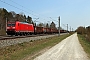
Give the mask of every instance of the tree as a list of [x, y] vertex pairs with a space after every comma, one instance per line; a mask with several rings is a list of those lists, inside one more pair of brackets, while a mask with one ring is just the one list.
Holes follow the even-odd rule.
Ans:
[[42, 23], [40, 23], [36, 26], [43, 27], [45, 25]]
[[50, 28], [52, 28], [56, 29], [55, 23], [52, 21], [51, 25], [50, 23]]
[[49, 24], [47, 22], [46, 27], [47, 28], [49, 28]]
[[0, 8], [0, 34], [5, 34], [6, 26], [6, 19], [8, 15], [8, 13], [6, 9], [2, 8]]
[[26, 23], [26, 15], [22, 16], [24, 17]]
[[19, 20], [21, 22], [25, 22], [26, 20], [24, 16], [20, 14], [16, 14], [15, 19], [15, 20]]
[[88, 33], [90, 33], [90, 26], [86, 27], [87, 34]]
[[90, 40], [90, 26], [86, 27], [86, 38], [89, 42]]
[[29, 15], [27, 18], [27, 22], [31, 24], [32, 22], [33, 24], [32, 19]]
[[79, 34], [85, 34], [86, 32], [85, 27], [84, 27], [81, 26], [77, 28], [76, 32]]
[[17, 14], [13, 11], [10, 11], [12, 14], [14, 18], [16, 15]]
[[6, 24], [4, 23], [6, 23], [6, 19], [8, 15], [8, 13], [6, 9], [2, 8], [1, 10], [0, 8], [0, 19], [1, 29], [5, 29], [6, 28]]
[[21, 15], [17, 14], [16, 13], [15, 20], [19, 20], [19, 16]]
[[90, 26], [88, 26], [87, 28], [86, 26], [86, 31], [87, 35], [89, 35], [90, 37]]
[[9, 12], [7, 17], [8, 19], [8, 21], [14, 21], [14, 20], [13, 16], [11, 12]]

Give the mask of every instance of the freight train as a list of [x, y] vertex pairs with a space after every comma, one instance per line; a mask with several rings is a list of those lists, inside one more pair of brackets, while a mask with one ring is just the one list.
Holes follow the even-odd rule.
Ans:
[[[16, 21], [14, 22], [7, 22], [6, 27], [6, 31], [7, 35], [17, 35], [15, 36], [22, 35], [26, 35], [39, 34], [47, 34], [58, 33], [58, 30], [56, 29], [43, 27], [33, 26], [35, 25], [24, 22]], [[60, 30], [61, 33], [65, 33], [67, 31], [63, 30]]]

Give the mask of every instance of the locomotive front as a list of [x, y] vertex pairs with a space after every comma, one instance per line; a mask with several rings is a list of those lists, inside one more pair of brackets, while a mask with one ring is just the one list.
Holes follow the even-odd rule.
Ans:
[[7, 35], [14, 35], [15, 33], [15, 22], [7, 22], [6, 31]]

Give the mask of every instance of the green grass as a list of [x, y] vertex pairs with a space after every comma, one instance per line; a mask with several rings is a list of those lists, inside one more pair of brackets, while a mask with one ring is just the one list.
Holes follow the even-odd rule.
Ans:
[[80, 42], [85, 51], [88, 55], [89, 59], [90, 57], [90, 41], [86, 40], [86, 38], [82, 35], [78, 35], [79, 39]]
[[[65, 35], [63, 35], [59, 37], [57, 36], [53, 37], [40, 40], [27, 42], [22, 43], [15, 45], [10, 46], [3, 48], [0, 49], [0, 59], [3, 60], [19, 60], [24, 59], [24, 57], [32, 56], [33, 55], [44, 49], [48, 47], [51, 47], [55, 45], [67, 37], [71, 35], [67, 34]], [[34, 58], [33, 56], [32, 58]]]

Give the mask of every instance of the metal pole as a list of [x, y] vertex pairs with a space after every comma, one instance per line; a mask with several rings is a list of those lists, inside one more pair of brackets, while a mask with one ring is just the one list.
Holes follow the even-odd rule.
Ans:
[[67, 25], [67, 34], [68, 32], [68, 23]]
[[70, 33], [71, 31], [71, 25], [70, 27]]
[[72, 31], [73, 33], [73, 29], [72, 27]]
[[60, 15], [58, 21], [59, 19], [59, 37], [60, 35]]
[[[7, 31], [7, 17], [6, 19], [6, 33]], [[7, 33], [6, 34], [7, 36]]]

